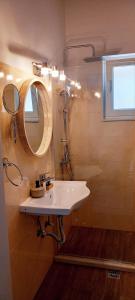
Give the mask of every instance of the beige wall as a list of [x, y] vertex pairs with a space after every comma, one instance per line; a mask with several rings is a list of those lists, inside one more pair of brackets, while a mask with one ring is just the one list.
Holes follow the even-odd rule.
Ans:
[[[3, 90], [8, 81], [4, 78], [0, 80], [0, 102], [1, 110], [0, 114], [1, 120], [1, 132], [2, 136], [3, 152], [2, 156], [8, 158], [8, 160], [14, 163], [20, 168], [24, 178], [22, 186], [18, 187], [13, 187], [4, 174], [4, 185], [6, 209], [7, 214], [10, 255], [11, 269], [11, 273], [13, 296], [13, 300], [20, 300], [33, 299], [33, 298], [52, 262], [56, 249], [56, 243], [50, 238], [41, 239], [36, 237], [37, 227], [37, 217], [27, 216], [19, 213], [19, 204], [29, 196], [30, 192], [30, 185], [38, 178], [40, 173], [48, 172], [50, 176], [54, 177], [55, 173], [54, 168], [54, 148], [57, 149], [57, 143], [54, 139], [54, 144], [52, 143], [47, 152], [43, 158], [37, 158], [25, 152], [22, 142], [17, 131], [17, 141], [16, 145], [11, 137], [10, 127], [11, 117], [5, 110], [2, 103], [2, 96]], [[14, 75], [13, 83], [20, 89], [21, 83], [25, 80], [29, 78], [33, 78], [33, 74], [24, 72], [7, 65], [0, 63], [0, 70], [6, 74], [11, 73]], [[50, 106], [53, 106], [55, 116], [57, 113], [56, 104], [60, 95], [57, 94], [57, 80], [52, 82], [52, 92], [48, 92], [50, 96]], [[71, 225], [71, 221], [68, 217], [64, 219], [65, 232], [67, 233]], [[14, 170], [11, 174], [16, 181], [18, 175]], [[45, 83], [46, 88], [50, 87], [50, 82], [46, 78]], [[16, 78], [23, 78], [20, 84], [16, 83]], [[55, 224], [56, 220], [54, 217], [53, 221]], [[56, 129], [56, 119], [54, 125]], [[39, 79], [36, 76], [35, 79]]]
[[134, 33], [134, 24], [135, 4], [133, 0], [116, 0], [112, 1], [104, 0], [103, 1], [97, 0], [65, 0], [66, 6], [65, 12], [66, 22], [66, 40], [79, 38], [85, 38], [96, 39], [96, 41], [105, 40], [107, 48], [121, 48], [122, 52], [130, 52], [135, 50]]
[[[135, 127], [134, 122], [102, 122], [101, 100], [97, 100], [93, 95], [93, 90], [101, 88], [101, 69], [99, 63], [81, 68], [72, 68], [67, 70], [73, 79], [81, 79], [85, 87], [79, 98], [72, 103], [70, 118], [71, 154], [75, 179], [87, 179], [91, 190], [91, 196], [89, 200], [73, 217], [73, 224], [120, 229], [135, 229], [134, 212], [135, 205], [134, 198], [135, 191], [134, 187], [135, 169], [134, 135]], [[52, 148], [51, 146], [44, 158], [40, 159], [25, 154], [19, 137], [16, 145], [12, 142], [9, 132], [10, 116], [2, 109], [1, 114], [1, 127], [3, 146], [3, 156], [14, 162], [21, 168], [24, 178], [24, 184], [18, 188], [13, 187], [5, 177], [5, 191], [9, 233], [13, 290], [14, 300], [32, 300], [33, 297], [52, 261], [55, 249], [53, 241], [49, 238], [41, 240], [36, 237], [36, 221], [34, 217], [20, 215], [18, 205], [28, 196], [30, 183], [42, 172], [47, 171], [54, 174]], [[48, 58], [53, 63], [61, 65], [64, 39], [64, 19], [63, 6], [64, 0], [52, 0], [40, 1], [40, 6], [37, 1], [26, 1], [21, 2], [8, 0], [1, 3], [0, 19], [1, 45], [1, 60], [13, 66], [12, 67], [1, 65], [7, 73], [13, 72], [15, 76], [25, 79], [31, 76], [31, 62]], [[103, 48], [104, 40], [106, 48], [121, 48], [122, 52], [134, 51], [134, 22], [135, 8], [134, 1], [112, 1], [66, 0], [66, 40], [75, 39], [90, 41], [92, 37], [97, 47]], [[59, 143], [59, 138], [63, 137], [62, 118], [62, 104], [55, 89], [52, 100], [56, 100], [54, 108], [55, 131], [55, 154], [58, 178], [60, 177], [59, 162], [63, 149]], [[6, 82], [0, 79], [0, 91], [1, 95]], [[69, 230], [70, 218], [67, 218], [65, 224], [66, 230]], [[13, 67], [26, 70], [25, 72], [19, 71]]]
[[[94, 95], [95, 90], [101, 91], [101, 63], [83, 64], [80, 60], [81, 66], [73, 66], [73, 57], [76, 53], [70, 52], [70, 65], [67, 69], [69, 76], [76, 78], [82, 82], [84, 86], [83, 90], [80, 94], [80, 98], [76, 99], [72, 104], [70, 116], [70, 129], [71, 151], [75, 179], [86, 179], [91, 190], [91, 195], [87, 203], [82, 207], [78, 213], [74, 213], [73, 224], [89, 226], [130, 230], [135, 230], [135, 149], [135, 121], [105, 122], [102, 121], [102, 99], [97, 99]], [[75, 40], [84, 42], [93, 41], [97, 51], [102, 50], [102, 42], [104, 39], [107, 49], [120, 48], [122, 52], [135, 52], [134, 31], [134, 23], [135, 5], [134, 1], [99, 1], [101, 0], [92, 1], [70, 0], [66, 2], [66, 38], [67, 42], [72, 39], [75, 43]], [[81, 58], [89, 55], [84, 48], [80, 54]]]
[[[4, 185], [3, 174], [3, 169], [1, 165], [0, 170], [0, 266], [1, 264], [0, 273], [0, 299], [3, 300], [12, 300], [11, 283], [10, 269], [9, 252], [9, 243], [8, 238], [7, 219], [5, 205]], [[2, 155], [3, 155], [2, 151], [1, 134], [0, 135], [0, 160], [2, 160]]]
[[75, 179], [82, 180], [87, 180], [91, 191], [91, 195], [89, 199], [79, 212], [74, 214], [73, 220], [73, 224], [88, 226], [129, 230], [135, 230], [135, 176], [135, 153], [134, 149], [135, 141], [135, 121], [104, 122], [102, 119], [102, 104], [100, 99], [95, 98], [90, 91], [85, 90], [81, 93], [80, 98], [75, 100], [71, 110], [70, 121], [71, 154], [71, 155]]
[[[27, 198], [30, 192], [30, 186], [33, 181], [38, 178], [39, 174], [45, 172], [49, 172], [52, 177], [54, 174], [52, 150], [51, 146], [43, 158], [35, 158], [34, 156], [30, 155], [25, 152], [18, 134], [17, 135], [17, 142], [15, 145], [10, 134], [10, 125], [11, 119], [10, 115], [6, 112], [2, 105], [1, 115], [1, 126], [3, 149], [3, 157], [7, 157], [12, 162], [16, 164], [20, 168], [24, 178], [22, 186], [18, 187], [13, 187], [4, 175], [5, 197], [8, 223], [9, 239], [10, 251], [11, 269], [13, 292], [13, 300], [19, 300], [32, 299], [52, 261], [55, 249], [54, 242], [50, 239], [41, 239], [36, 237], [37, 226], [36, 221], [36, 217], [27, 216], [19, 214], [19, 204]], [[22, 72], [10, 67], [10, 71], [14, 75], [14, 79], [13, 83], [17, 85], [15, 81], [16, 78], [21, 77], [22, 81], [30, 78], [31, 74], [23, 73]], [[4, 87], [7, 83], [5, 79], [1, 79], [0, 83], [1, 103], [2, 104], [2, 93]], [[7, 73], [9, 72], [9, 67], [0, 63], [0, 69]], [[13, 172], [12, 176], [17, 176], [17, 174]], [[20, 88], [20, 83], [17, 87]]]
[[20, 68], [26, 71], [31, 69], [31, 61], [46, 61], [46, 58], [51, 62], [55, 64], [61, 65], [63, 60], [64, 25], [63, 0], [40, 0], [42, 1], [31, 0], [27, 1], [7, 0], [8, 1], [1, 0], [0, 21], [0, 34], [1, 38], [0, 42], [1, 56], [1, 61], [2, 61], [11, 65], [14, 67]]
[[[4, 176], [4, 182], [9, 235], [11, 269], [13, 293], [13, 300], [23, 300], [32, 299], [48, 269], [52, 261], [55, 249], [54, 242], [50, 239], [41, 240], [36, 237], [36, 229], [37, 231], [36, 219], [32, 217], [27, 217], [19, 214], [19, 204], [29, 195], [30, 183], [37, 178], [38, 174], [47, 171], [52, 175], [54, 174], [52, 148], [51, 146], [45, 156], [41, 159], [30, 156], [24, 151], [20, 140], [17, 134], [17, 144], [15, 145], [9, 133], [9, 127], [11, 119], [1, 105], [1, 124], [0, 128], [2, 134], [3, 152], [2, 156], [7, 156], [9, 160], [17, 164], [20, 168], [24, 177], [24, 182], [22, 186], [18, 188], [13, 187]], [[22, 81], [32, 76], [32, 61], [41, 61], [43, 62], [47, 60], [56, 65], [61, 66], [63, 62], [64, 24], [64, 9], [62, 0], [41, 0], [40, 3], [34, 0], [19, 2], [15, 0], [11, 1], [1, 1], [0, 20], [0, 31], [1, 39], [0, 43], [1, 53], [1, 62], [9, 65], [0, 64], [0, 69], [7, 73], [13, 73], [15, 78], [13, 82], [17, 86], [16, 78], [21, 77]], [[4, 87], [7, 82], [5, 79], [0, 79], [0, 97], [2, 93]], [[8, 246], [6, 242], [6, 234], [5, 236], [5, 249], [4, 247], [5, 258], [8, 262]], [[0, 295], [3, 293], [4, 281], [3, 282], [3, 287], [0, 283]], [[2, 250], [0, 253], [0, 265], [3, 259]], [[2, 212], [5, 210], [1, 203]], [[1, 232], [6, 232], [6, 228]]]

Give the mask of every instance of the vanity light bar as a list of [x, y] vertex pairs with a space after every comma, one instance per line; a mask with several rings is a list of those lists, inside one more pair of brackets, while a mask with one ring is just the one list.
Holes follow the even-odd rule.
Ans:
[[64, 70], [59, 71], [55, 66], [52, 66], [47, 63], [48, 62], [42, 63], [38, 62], [34, 62], [32, 63], [33, 67], [33, 71], [34, 75], [39, 76], [52, 76], [52, 78], [59, 78], [60, 81], [64, 81], [67, 80], [71, 86], [73, 86], [79, 90], [81, 89], [81, 84], [79, 82], [72, 80], [69, 78], [67, 78], [66, 73], [65, 75]]
[[41, 67], [41, 75], [45, 76], [51, 74], [51, 68], [47, 67]]
[[[2, 71], [0, 69], [0, 79], [4, 79], [3, 78], [7, 80], [8, 81], [12, 81], [14, 78], [13, 74], [9, 73], [11, 74], [6, 74]], [[22, 81], [22, 78], [19, 78], [19, 77], [14, 80], [18, 83]]]

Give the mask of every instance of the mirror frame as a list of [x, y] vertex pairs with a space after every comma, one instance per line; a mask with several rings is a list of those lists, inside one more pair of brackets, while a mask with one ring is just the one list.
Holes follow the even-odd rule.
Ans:
[[[38, 79], [30, 79], [25, 81], [22, 85], [20, 89], [20, 107], [19, 111], [17, 115], [17, 118], [19, 133], [20, 138], [26, 152], [35, 156], [40, 157], [44, 156], [48, 149], [50, 145], [52, 137], [52, 116], [51, 105], [48, 93], [46, 89], [43, 81]], [[45, 117], [46, 109], [47, 107], [47, 118], [48, 122], [47, 126], [44, 122], [44, 129], [41, 143], [37, 151], [35, 153], [33, 150], [28, 140], [26, 131], [24, 117], [25, 119], [25, 112], [24, 110], [26, 98], [28, 91], [32, 84], [34, 84], [37, 86], [39, 86], [42, 93], [44, 97], [44, 99], [41, 98], [42, 105]]]
[[[18, 112], [20, 108], [20, 96], [19, 91], [15, 84], [11, 83], [10, 83], [6, 85], [5, 86], [3, 90], [2, 96], [3, 104], [5, 109], [10, 115], [15, 116]], [[6, 105], [6, 97], [4, 97], [4, 93], [7, 86], [9, 86], [9, 85], [14, 87], [18, 93], [19, 102], [18, 107], [15, 111], [14, 109], [14, 112], [8, 109]]]

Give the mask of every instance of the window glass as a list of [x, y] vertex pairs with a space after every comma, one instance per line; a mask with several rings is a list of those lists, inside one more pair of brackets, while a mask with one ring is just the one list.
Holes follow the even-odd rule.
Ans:
[[102, 84], [103, 107], [103, 114], [104, 120], [108, 121], [123, 120], [135, 120], [135, 53], [130, 53], [128, 54], [120, 54], [108, 56], [103, 56], [102, 61], [102, 80], [103, 86]]
[[27, 95], [27, 100], [25, 104], [25, 111], [28, 112], [32, 112], [33, 110], [32, 96], [31, 89], [29, 89]]
[[33, 84], [29, 89], [27, 93], [27, 94], [25, 102], [25, 121], [28, 122], [38, 122], [39, 120], [39, 110], [38, 112], [39, 106], [38, 108], [39, 104], [39, 95], [38, 90]]
[[113, 108], [114, 110], [129, 109], [135, 109], [135, 65], [127, 65], [123, 66], [117, 66], [113, 67]]

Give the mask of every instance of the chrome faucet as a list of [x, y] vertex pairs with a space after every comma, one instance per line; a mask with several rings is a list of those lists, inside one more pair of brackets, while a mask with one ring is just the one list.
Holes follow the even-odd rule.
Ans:
[[50, 173], [48, 172], [44, 173], [43, 173], [39, 175], [39, 180], [41, 185], [44, 181], [45, 182], [52, 180], [56, 180], [55, 179], [54, 177], [46, 176], [46, 175]]

